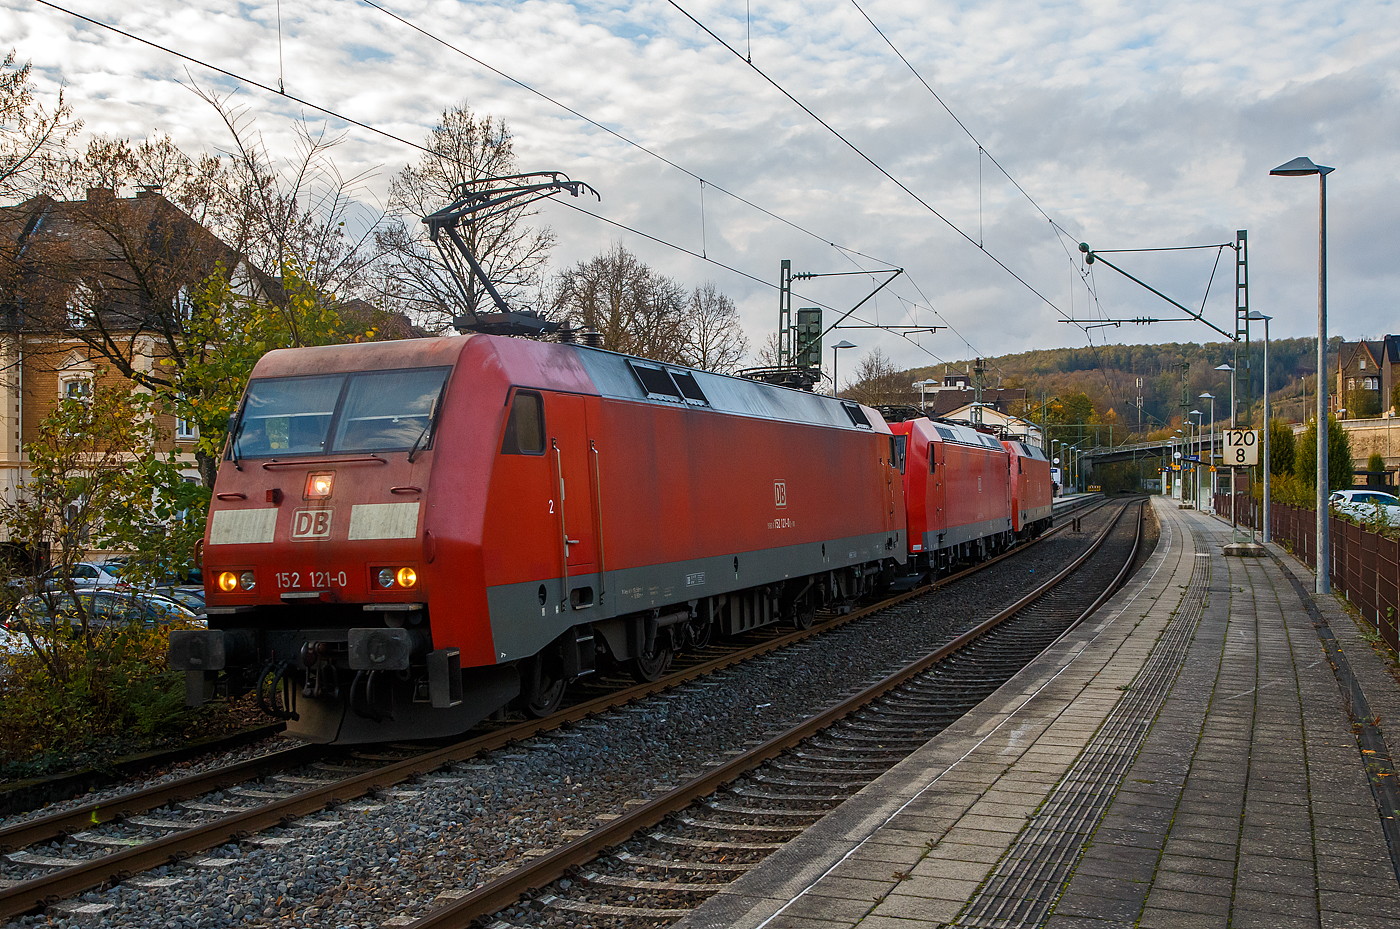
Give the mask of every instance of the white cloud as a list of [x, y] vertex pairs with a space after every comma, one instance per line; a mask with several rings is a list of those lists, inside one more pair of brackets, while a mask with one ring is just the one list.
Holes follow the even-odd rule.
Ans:
[[[1274, 335], [1315, 332], [1316, 182], [1268, 177], [1268, 169], [1301, 153], [1339, 169], [1329, 180], [1332, 330], [1351, 337], [1395, 329], [1400, 189], [1400, 12], [1383, 0], [1344, 5], [1066, 0], [961, 3], [870, 0], [861, 4], [986, 147], [1071, 235], [1064, 240], [996, 170], [849, 3], [786, 1], [752, 6], [752, 60], [1066, 312], [1092, 310], [1065, 253], [1080, 239], [1103, 249], [1222, 242], [1248, 228], [1254, 306], [1275, 315]], [[71, 0], [80, 12], [274, 87], [283, 75], [289, 92], [411, 140], [420, 141], [443, 108], [463, 102], [510, 122], [523, 169], [560, 169], [599, 188], [605, 215], [772, 281], [783, 257], [805, 270], [836, 271], [854, 267], [829, 241], [898, 264], [910, 273], [866, 308], [884, 322], [905, 318], [920, 289], [978, 351], [990, 354], [1085, 342], [1085, 335], [872, 168], [666, 3], [394, 1], [391, 10], [702, 176], [818, 233], [815, 239], [707, 189], [702, 241], [699, 184], [361, 3], [283, 0], [280, 61], [275, 4], [156, 0], [135, 9]], [[49, 94], [63, 83], [89, 131], [136, 136], [161, 128], [188, 149], [218, 149], [228, 141], [211, 111], [177, 81], [232, 87], [226, 79], [28, 2], [0, 0], [0, 26], [22, 58], [32, 58]], [[775, 323], [773, 290], [561, 208], [543, 211], [560, 234], [557, 265], [589, 257], [617, 238], [687, 285], [712, 278], [738, 299], [755, 344]], [[1124, 257], [1160, 288], [1190, 305], [1201, 300], [1213, 253]], [[369, 185], [381, 196], [393, 171], [417, 156], [412, 149], [354, 129], [338, 152], [348, 174], [376, 171]], [[297, 104], [257, 90], [240, 94], [270, 146], [290, 146]], [[1101, 268], [1095, 274], [1104, 313], [1165, 316], [1169, 308]], [[744, 2], [704, 0], [681, 4], [742, 53], [748, 50]], [[859, 276], [802, 283], [802, 292], [835, 306], [850, 306], [873, 286]], [[1096, 340], [1207, 340], [1203, 326], [1094, 330]], [[905, 365], [932, 360], [900, 339], [863, 330], [848, 335], [864, 349], [878, 344]], [[1208, 313], [1229, 329], [1233, 266], [1218, 270]], [[968, 357], [969, 346], [947, 331], [921, 340], [942, 358]]]

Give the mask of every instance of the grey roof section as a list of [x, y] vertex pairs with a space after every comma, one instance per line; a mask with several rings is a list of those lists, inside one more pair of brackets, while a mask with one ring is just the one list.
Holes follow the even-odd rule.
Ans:
[[[602, 397], [669, 406], [686, 406], [699, 411], [707, 410], [767, 420], [816, 425], [860, 432], [888, 434], [889, 430], [878, 413], [868, 407], [860, 407], [871, 426], [857, 426], [846, 411], [845, 405], [860, 406], [852, 401], [763, 383], [758, 381], [632, 357], [600, 349], [575, 344], [576, 355]], [[678, 400], [650, 398], [632, 369], [631, 361], [692, 375], [705, 396], [707, 404], [684, 403]]]
[[998, 440], [969, 426], [948, 422], [940, 421], [934, 423], [935, 430], [943, 441], [951, 441], [959, 444], [984, 446], [1005, 453], [1006, 449]]

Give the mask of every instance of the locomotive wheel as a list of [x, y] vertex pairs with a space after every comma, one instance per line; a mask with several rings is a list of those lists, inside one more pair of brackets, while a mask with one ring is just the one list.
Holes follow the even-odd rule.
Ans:
[[565, 693], [566, 683], [562, 678], [557, 678], [546, 684], [542, 682], [541, 689], [526, 702], [525, 711], [531, 718], [544, 718], [556, 713], [561, 704]]
[[559, 673], [558, 662], [543, 654], [534, 659], [534, 665], [525, 676], [525, 687], [521, 702], [525, 714], [533, 718], [545, 718], [556, 712], [562, 703], [567, 682]]
[[654, 648], [650, 654], [636, 656], [628, 662], [629, 672], [638, 683], [649, 683], [658, 679], [668, 670], [673, 656], [673, 651], [667, 635], [665, 643], [659, 635]]
[[792, 605], [790, 617], [793, 627], [800, 631], [808, 629], [812, 626], [815, 619], [816, 612], [815, 599], [809, 595], [803, 597]]

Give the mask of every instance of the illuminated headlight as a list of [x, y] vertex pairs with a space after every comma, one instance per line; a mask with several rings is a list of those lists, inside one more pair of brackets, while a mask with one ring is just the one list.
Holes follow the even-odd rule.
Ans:
[[393, 569], [389, 568], [383, 568], [378, 573], [377, 579], [381, 587], [388, 588], [393, 586], [395, 581], [395, 574]]
[[239, 585], [244, 591], [252, 591], [256, 586], [256, 578], [253, 571], [243, 571], [238, 579]]
[[408, 567], [404, 567], [399, 569], [396, 576], [398, 584], [403, 587], [407, 588], [415, 586], [417, 578], [415, 569]]
[[309, 474], [304, 492], [304, 499], [328, 498], [331, 494], [333, 485], [334, 472], [322, 472]]
[[225, 571], [218, 575], [217, 582], [220, 589], [225, 592], [232, 592], [236, 590], [238, 585], [238, 577], [232, 572]]

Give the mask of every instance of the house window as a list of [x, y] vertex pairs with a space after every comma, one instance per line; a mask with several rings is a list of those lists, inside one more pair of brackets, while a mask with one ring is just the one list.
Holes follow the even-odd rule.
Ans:
[[61, 385], [61, 394], [64, 399], [71, 399], [86, 403], [92, 399], [92, 382], [90, 378], [84, 377], [64, 379]]
[[175, 438], [180, 441], [192, 441], [198, 438], [198, 428], [195, 423], [187, 419], [180, 417], [176, 417]]
[[1347, 388], [1349, 391], [1355, 389], [1355, 378], [1348, 378], [1347, 383]]
[[1359, 370], [1366, 370], [1366, 359], [1363, 357], [1359, 359]]
[[1378, 379], [1374, 377], [1367, 377], [1363, 379], [1363, 385], [1364, 389], [1372, 390], [1379, 389]]

